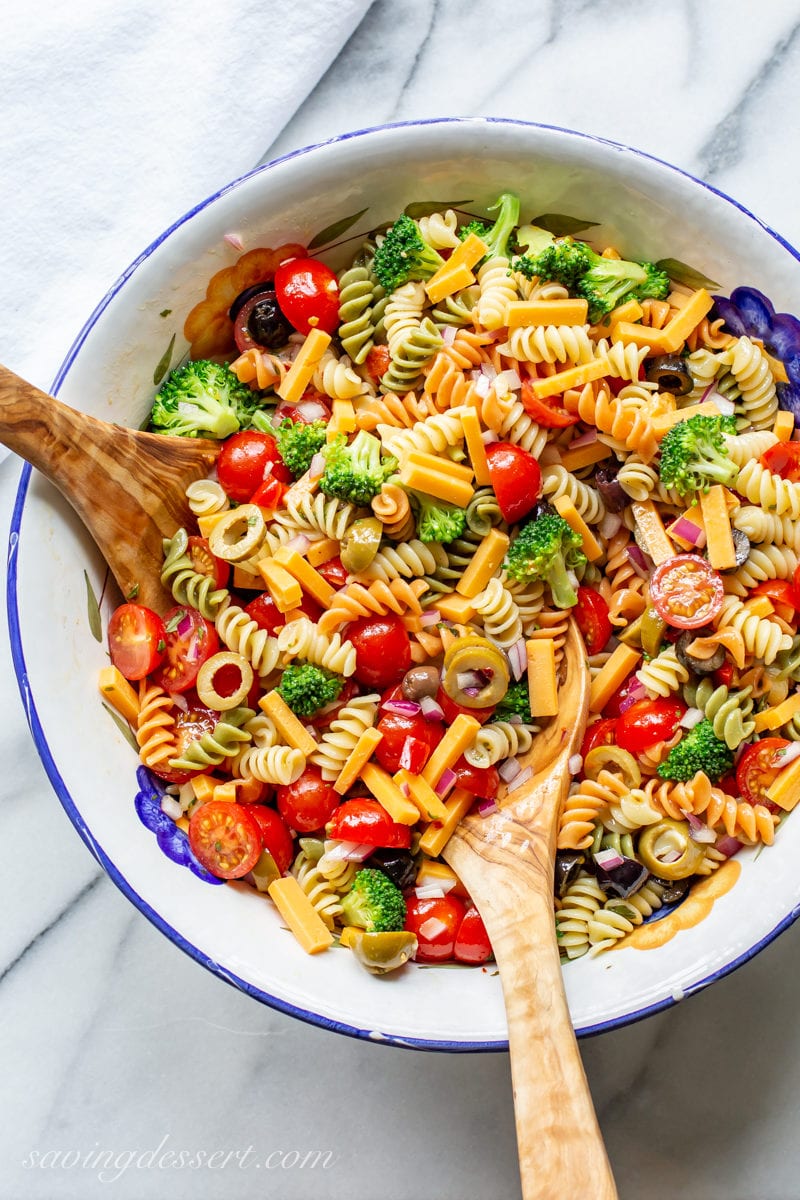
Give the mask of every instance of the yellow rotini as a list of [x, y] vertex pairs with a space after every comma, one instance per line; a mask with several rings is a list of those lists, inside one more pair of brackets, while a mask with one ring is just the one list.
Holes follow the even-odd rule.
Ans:
[[363, 732], [375, 724], [380, 696], [375, 693], [354, 698], [344, 706], [320, 739], [319, 747], [311, 756], [312, 763], [320, 768], [323, 779], [331, 782], [337, 778]]
[[474, 598], [472, 602], [476, 612], [483, 618], [484, 631], [486, 635], [504, 649], [508, 649], [522, 637], [522, 622], [519, 610], [513, 596], [498, 578], [492, 578], [486, 588]]
[[156, 685], [148, 686], [144, 680], [139, 684], [139, 709], [137, 717], [136, 738], [139, 748], [140, 759], [145, 766], [156, 769], [165, 765], [175, 755], [177, 747], [175, 729], [174, 708], [172, 698], [160, 687]]
[[284, 663], [299, 658], [345, 677], [351, 676], [356, 668], [356, 652], [353, 644], [336, 633], [329, 637], [321, 633], [316, 623], [304, 616], [289, 622], [278, 633], [277, 644]]
[[464, 753], [467, 762], [476, 767], [487, 768], [504, 759], [526, 753], [530, 750], [537, 727], [523, 724], [514, 724], [504, 721], [496, 721], [483, 726], [476, 734], [473, 743]]
[[688, 669], [678, 659], [674, 646], [669, 646], [640, 668], [636, 673], [637, 678], [643, 685], [651, 698], [668, 696], [679, 689], [682, 684], [686, 683], [689, 677]]
[[388, 583], [381, 580], [374, 581], [367, 586], [357, 583], [349, 584], [334, 595], [329, 607], [318, 620], [317, 626], [322, 634], [330, 634], [342, 625], [370, 614], [383, 615], [390, 611], [400, 615], [407, 611], [418, 614], [423, 613], [419, 598], [425, 591], [427, 586], [422, 579], [410, 582], [397, 578]]
[[573, 783], [560, 813], [557, 843], [558, 849], [587, 850], [592, 843], [594, 829], [602, 813], [607, 812], [612, 804], [617, 803], [630, 792], [628, 785], [620, 776], [603, 768], [595, 780], [585, 779], [578, 783]]
[[263, 679], [272, 673], [278, 664], [280, 652], [278, 641], [262, 628], [238, 605], [230, 604], [219, 612], [215, 620], [215, 626], [221, 641], [231, 650], [243, 656], [250, 664], [254, 672]]

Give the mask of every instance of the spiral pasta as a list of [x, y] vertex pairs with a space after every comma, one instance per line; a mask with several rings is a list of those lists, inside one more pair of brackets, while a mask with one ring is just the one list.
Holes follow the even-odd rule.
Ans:
[[691, 699], [695, 706], [703, 710], [706, 718], [712, 722], [715, 736], [726, 743], [730, 750], [734, 750], [755, 731], [755, 721], [750, 717], [753, 711], [752, 688], [748, 687], [733, 691], [723, 684], [715, 687], [713, 682], [706, 677], [694, 688], [687, 692], [687, 699]]
[[416, 538], [406, 543], [395, 546], [384, 545], [365, 572], [359, 577], [366, 580], [380, 579], [388, 583], [399, 577], [407, 578], [429, 576], [447, 562], [447, 555], [440, 543], [424, 543]]
[[385, 332], [390, 356], [394, 358], [399, 349], [410, 335], [419, 328], [426, 299], [426, 294], [422, 283], [409, 282], [398, 289], [388, 298], [383, 318]]
[[164, 561], [161, 574], [161, 583], [170, 590], [177, 603], [188, 605], [199, 610], [206, 619], [214, 620], [219, 612], [230, 603], [230, 595], [226, 588], [216, 588], [213, 576], [202, 573], [196, 569], [188, 552], [188, 533], [181, 527], [171, 539], [163, 539]]
[[304, 493], [297, 499], [288, 499], [286, 511], [277, 511], [274, 519], [276, 523], [290, 526], [296, 532], [319, 533], [335, 540], [341, 540], [349, 526], [355, 518], [355, 509], [353, 505], [344, 503], [334, 498], [329, 499], [322, 493], [314, 494]]
[[531, 748], [533, 735], [537, 727], [498, 721], [484, 726], [476, 733], [474, 743], [463, 753], [468, 763], [476, 767], [486, 768], [503, 759], [525, 753]]
[[765, 429], [773, 424], [778, 405], [775, 383], [769, 363], [761, 347], [744, 335], [732, 346], [723, 352], [722, 360], [730, 364], [731, 373], [740, 390], [740, 408], [747, 422], [755, 430]]
[[502, 398], [491, 391], [482, 401], [480, 407], [480, 414], [482, 422], [503, 440], [519, 445], [535, 457], [539, 457], [547, 441], [547, 430], [536, 423], [512, 393]]
[[415, 529], [415, 523], [408, 496], [403, 488], [391, 482], [385, 482], [377, 496], [371, 501], [371, 507], [374, 514], [383, 524], [386, 535], [396, 541], [405, 541], [412, 537]]
[[474, 405], [477, 401], [477, 393], [475, 383], [467, 378], [462, 370], [453, 360], [453, 356], [445, 351], [440, 351], [435, 356], [426, 372], [424, 384], [424, 392], [438, 411], [444, 411], [450, 408]]
[[156, 685], [148, 686], [143, 680], [139, 687], [139, 706], [136, 725], [136, 739], [139, 746], [139, 758], [146, 767], [155, 768], [164, 766], [176, 753], [175, 721], [172, 698], [160, 687]]
[[725, 580], [726, 591], [739, 596], [743, 596], [760, 583], [769, 579], [788, 579], [793, 577], [798, 561], [796, 552], [788, 546], [764, 544], [752, 548], [745, 564]]
[[611, 805], [618, 802], [629, 793], [629, 789], [623, 778], [603, 768], [599, 773], [596, 780], [584, 780], [571, 786], [560, 815], [557, 842], [558, 849], [585, 850], [591, 845], [595, 826], [603, 812], [609, 811]]
[[361, 735], [367, 729], [374, 725], [380, 696], [376, 693], [355, 698], [344, 707], [321, 737], [318, 749], [311, 754], [311, 762], [320, 768], [323, 779], [331, 782], [337, 778]]
[[175, 770], [191, 770], [204, 769], [218, 765], [227, 758], [232, 758], [241, 750], [242, 744], [250, 740], [250, 734], [242, 727], [253, 714], [252, 710], [240, 707], [228, 711], [218, 720], [213, 729], [187, 745], [179, 755], [168, 760], [169, 768]]
[[747, 652], [755, 655], [769, 665], [774, 661], [780, 651], [791, 647], [791, 637], [783, 632], [779, 625], [768, 617], [759, 617], [750, 612], [738, 598], [733, 596], [726, 596], [718, 620], [718, 627], [722, 629], [729, 626], [739, 632], [742, 636]]
[[419, 596], [426, 590], [426, 583], [420, 579], [409, 582], [398, 577], [389, 583], [377, 579], [367, 586], [357, 583], [350, 583], [334, 595], [328, 608], [318, 620], [317, 625], [320, 632], [327, 635], [342, 625], [371, 614], [384, 615], [390, 611], [400, 615], [408, 611], [418, 614], [422, 612]]
[[578, 479], [561, 465], [552, 465], [544, 468], [542, 472], [542, 494], [554, 501], [561, 496], [565, 496], [572, 501], [580, 515], [589, 523], [598, 523], [605, 514], [605, 507], [597, 490]]
[[776, 546], [789, 546], [796, 554], [800, 554], [800, 520], [794, 520], [790, 517], [777, 515], [752, 505], [745, 505], [736, 510], [732, 517], [733, 525], [745, 533], [752, 542], [769, 542]]
[[498, 329], [504, 325], [507, 305], [518, 297], [517, 289], [509, 269], [509, 261], [505, 256], [497, 255], [486, 259], [478, 272], [478, 281], [480, 288], [480, 297], [476, 310], [477, 319], [484, 328], [490, 331]]
[[574, 364], [588, 363], [595, 357], [594, 346], [588, 334], [588, 326], [547, 325], [543, 326], [523, 326], [510, 330], [507, 342], [499, 347], [500, 352], [520, 361], [555, 363], [564, 363], [568, 361]]
[[456, 408], [445, 412], [435, 414], [416, 424], [413, 428], [400, 430], [390, 426], [378, 425], [377, 431], [387, 452], [397, 458], [402, 465], [410, 452], [441, 453], [463, 440], [464, 436], [461, 416], [465, 409]]
[[301, 617], [287, 623], [280, 631], [277, 638], [278, 648], [286, 662], [296, 658], [300, 658], [335, 673], [348, 677], [354, 673], [356, 666], [356, 652], [351, 642], [342, 640], [340, 635], [336, 633], [329, 637], [321, 633], [316, 624], [306, 617]]
[[305, 894], [320, 917], [329, 929], [333, 929], [337, 919], [343, 912], [338, 892], [320, 869], [319, 864], [309, 857], [305, 850], [301, 850], [294, 860], [291, 871]]
[[372, 319], [374, 304], [383, 292], [370, 270], [365, 265], [355, 265], [339, 275], [339, 338], [345, 351], [356, 364], [363, 363], [374, 343], [375, 327]]
[[347, 356], [340, 358], [328, 350], [319, 362], [312, 378], [312, 386], [320, 393], [332, 399], [347, 399], [351, 400], [373, 389], [354, 371]]
[[262, 678], [269, 676], [278, 664], [280, 650], [278, 641], [262, 628], [238, 605], [230, 604], [219, 612], [215, 620], [215, 626], [221, 640], [230, 650], [243, 656], [250, 664], [254, 672]]
[[680, 688], [681, 684], [686, 683], [689, 677], [688, 669], [679, 661], [674, 647], [670, 646], [640, 668], [636, 673], [637, 679], [644, 685], [650, 697], [666, 697]]
[[582, 871], [565, 892], [560, 909], [556, 914], [556, 932], [560, 953], [570, 960], [583, 956], [589, 949], [589, 923], [605, 901], [605, 895], [594, 877]]
[[728, 455], [733, 463], [740, 468], [752, 459], [757, 459], [779, 441], [776, 436], [770, 429], [737, 434], [723, 434], [723, 439]]
[[434, 212], [427, 216], [423, 216], [418, 219], [418, 224], [421, 236], [426, 243], [436, 249], [457, 248], [460, 243], [457, 232], [458, 219], [456, 214], [451, 208], [443, 212]]
[[610, 368], [611, 377], [624, 379], [630, 381], [638, 381], [640, 368], [644, 360], [650, 352], [650, 346], [639, 347], [632, 343], [616, 342], [612, 344], [602, 339], [596, 344], [596, 356], [607, 358]]
[[235, 772], [242, 778], [253, 778], [261, 782], [281, 786], [286, 786], [296, 781], [304, 771], [307, 761], [301, 750], [284, 745], [260, 746], [253, 745], [240, 752], [236, 760]]
[[424, 370], [444, 343], [435, 323], [428, 317], [424, 317], [419, 325], [407, 331], [406, 337], [401, 341], [395, 341], [388, 370], [381, 376], [380, 387], [382, 392], [405, 392], [413, 388]]
[[207, 479], [200, 479], [189, 484], [186, 489], [186, 494], [191, 512], [196, 516], [209, 516], [229, 509], [230, 503], [226, 494], [217, 480]]
[[522, 623], [519, 610], [511, 594], [504, 586], [500, 579], [492, 578], [486, 588], [474, 598], [473, 603], [475, 610], [483, 619], [485, 634], [504, 649], [508, 649], [522, 637]]

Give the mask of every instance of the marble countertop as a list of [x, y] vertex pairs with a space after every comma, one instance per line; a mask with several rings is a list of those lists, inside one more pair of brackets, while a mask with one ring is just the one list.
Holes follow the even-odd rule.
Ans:
[[[112, 1194], [127, 1200], [226, 1196], [368, 1200], [512, 1200], [520, 1195], [507, 1055], [427, 1055], [365, 1044], [321, 1031], [257, 1005], [184, 957], [134, 910], [99, 870], [62, 813], [32, 747], [2, 636], [2, 809], [7, 850], [0, 879], [4, 919], [0, 925], [0, 1200], [32, 1200]], [[495, 11], [476, 0], [377, 0], [334, 64], [263, 158], [366, 124], [436, 115], [503, 115], [576, 128], [628, 143], [675, 163], [732, 194], [796, 245], [800, 244], [800, 126], [795, 121], [800, 73], [800, 2], [779, 0], [756, 7], [744, 0], [683, 0], [668, 6], [637, 0], [508, 0]], [[747, 966], [693, 999], [637, 1025], [581, 1043], [584, 1060], [623, 1200], [646, 1194], [651, 1200], [796, 1200], [800, 1195], [800, 1144], [795, 1133], [800, 1094], [800, 1026], [797, 1015], [800, 927], [795, 926]], [[201, 1170], [152, 1166], [158, 1148], [223, 1154]], [[20, 466], [10, 458], [0, 464], [0, 508], [5, 532]], [[113, 1151], [115, 1165], [101, 1169], [103, 1151]]]

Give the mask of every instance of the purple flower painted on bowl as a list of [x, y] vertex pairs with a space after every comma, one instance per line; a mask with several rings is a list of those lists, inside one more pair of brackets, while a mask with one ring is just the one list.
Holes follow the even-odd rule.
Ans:
[[714, 296], [716, 314], [723, 318], [728, 330], [737, 337], [745, 336], [760, 339], [768, 353], [782, 362], [788, 377], [788, 383], [778, 382], [777, 389], [780, 406], [800, 420], [800, 320], [791, 314], [777, 313], [769, 299], [755, 288], [739, 287], [734, 290], [729, 298]]
[[155, 834], [159, 847], [173, 862], [186, 867], [201, 879], [211, 884], [223, 884], [224, 880], [217, 878], [205, 869], [193, 853], [190, 847], [187, 836], [161, 808], [161, 801], [166, 792], [163, 784], [144, 767], [138, 767], [137, 772], [137, 780], [139, 788], [134, 801], [137, 813], [144, 826]]

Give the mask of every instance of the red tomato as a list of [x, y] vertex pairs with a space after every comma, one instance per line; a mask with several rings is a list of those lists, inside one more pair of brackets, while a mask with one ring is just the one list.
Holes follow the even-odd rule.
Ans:
[[195, 809], [190, 819], [188, 834], [191, 849], [203, 866], [215, 876], [225, 879], [240, 878], [248, 873], [258, 860], [262, 849], [262, 838], [258, 824], [251, 814], [251, 810], [237, 803], [218, 801], [209, 801]]
[[235, 433], [223, 443], [217, 462], [217, 471], [220, 484], [230, 499], [243, 503], [248, 502], [259, 487], [270, 475], [282, 482], [292, 483], [293, 477], [280, 457], [275, 439], [270, 435], [254, 430]]
[[791, 441], [789, 442], [780, 442], [772, 446], [761, 456], [760, 464], [772, 473], [792, 482], [800, 482], [800, 443]]
[[170, 693], [183, 693], [193, 686], [200, 668], [206, 660], [219, 650], [219, 640], [215, 627], [196, 610], [188, 607], [176, 606], [163, 617], [166, 636], [165, 656], [162, 663], [154, 674], [153, 681]]
[[486, 446], [486, 451], [491, 483], [503, 516], [507, 522], [514, 523], [531, 510], [539, 497], [541, 490], [541, 472], [537, 460], [520, 446], [496, 441]]
[[591, 655], [602, 652], [613, 632], [609, 616], [609, 606], [601, 594], [586, 586], [580, 586], [577, 591], [578, 601], [573, 611], [578, 627], [585, 641], [587, 653]]
[[453, 957], [457, 935], [467, 910], [462, 901], [451, 894], [441, 898], [421, 899], [415, 896], [408, 898], [405, 929], [414, 933], [419, 941], [415, 959], [419, 962], [445, 961]]
[[339, 324], [339, 288], [336, 274], [326, 265], [315, 258], [295, 258], [281, 264], [276, 271], [274, 283], [279, 306], [286, 317], [299, 332], [306, 334], [313, 328], [317, 328], [329, 334], [335, 333]]
[[356, 651], [356, 663], [355, 678], [362, 684], [371, 688], [387, 688], [400, 681], [411, 665], [410, 639], [400, 616], [389, 612], [384, 616], [362, 618], [348, 625], [343, 636], [352, 643]]
[[166, 646], [166, 634], [163, 621], [155, 612], [145, 606], [133, 603], [125, 603], [117, 608], [112, 615], [108, 627], [108, 643], [112, 663], [126, 679], [133, 681], [142, 679], [157, 667], [163, 660]]
[[256, 490], [250, 498], [250, 502], [265, 509], [276, 510], [282, 505], [284, 495], [288, 489], [287, 485], [271, 474]]
[[294, 859], [294, 844], [292, 836], [284, 820], [274, 809], [257, 804], [247, 809], [259, 827], [262, 840], [262, 847], [270, 853], [281, 874], [285, 874]]
[[615, 693], [607, 703], [603, 711], [605, 716], [616, 718], [620, 716], [631, 691], [637, 692], [640, 686], [635, 674], [632, 674], [623, 684], [619, 690]]
[[[196, 702], [184, 711], [178, 711], [175, 715], [175, 757], [181, 756], [190, 745], [201, 738], [204, 734], [212, 732], [218, 720], [218, 714]], [[183, 784], [199, 773], [199, 770], [187, 770], [173, 769], [165, 764], [149, 768], [153, 773], [166, 782], [178, 784]]]
[[[269, 594], [264, 592], [253, 600], [245, 607], [245, 611], [258, 626], [273, 635], [286, 624], [287, 614], [281, 612], [277, 607]], [[315, 601], [304, 595], [299, 609], [312, 620], [316, 622], [322, 614], [322, 609]]]
[[617, 718], [606, 718], [596, 722], [587, 728], [580, 750], [581, 757], [585, 760], [589, 753], [597, 747], [616, 744]]
[[797, 611], [800, 607], [800, 600], [793, 583], [787, 580], [776, 579], [761, 582], [751, 589], [750, 596], [764, 595], [770, 600], [777, 616], [789, 623], [793, 623], [797, 616]]
[[545, 428], [564, 428], [577, 423], [579, 419], [578, 414], [567, 412], [558, 402], [558, 397], [539, 398], [533, 393], [531, 380], [523, 380], [520, 399], [524, 409], [538, 424]]
[[278, 787], [277, 792], [277, 804], [280, 814], [291, 827], [302, 833], [308, 833], [324, 827], [339, 804], [340, 798], [331, 784], [323, 781], [319, 769], [309, 765], [294, 783]]
[[336, 556], [319, 565], [316, 569], [329, 584], [336, 589], [340, 589], [346, 585], [348, 576], [348, 572], [344, 567], [339, 556]]
[[736, 767], [736, 783], [742, 799], [753, 805], [758, 804], [766, 805], [772, 811], [779, 810], [768, 798], [766, 793], [779, 774], [781, 767], [772, 765], [776, 752], [791, 745], [788, 740], [778, 737], [768, 737], [748, 745], [740, 757]]
[[617, 722], [617, 744], [635, 755], [646, 751], [658, 742], [667, 740], [673, 736], [687, 707], [681, 702], [676, 700], [659, 699], [655, 700], [645, 699], [635, 703], [620, 716]]
[[468, 763], [462, 755], [454, 765], [453, 769], [457, 778], [457, 786], [462, 788], [483, 800], [495, 800], [499, 786], [499, 775], [497, 769], [493, 766], [486, 768], [478, 768]]
[[480, 964], [485, 962], [493, 957], [493, 952], [486, 928], [477, 908], [470, 906], [467, 910], [457, 932], [454, 948], [454, 956], [457, 961], [467, 963]]
[[374, 379], [378, 379], [382, 377], [388, 369], [391, 361], [391, 356], [387, 346], [373, 346], [368, 353], [365, 362], [366, 370]]
[[329, 835], [331, 839], [348, 841], [377, 847], [399, 849], [408, 849], [411, 841], [411, 830], [409, 826], [395, 822], [378, 801], [370, 799], [353, 799], [344, 801], [334, 812], [329, 824]]
[[441, 686], [436, 694], [436, 700], [444, 712], [445, 725], [451, 725], [458, 714], [464, 714], [475, 717], [482, 724], [486, 723], [495, 711], [495, 706], [474, 709], [462, 706], [453, 701]]
[[[427, 762], [432, 752], [444, 736], [444, 727], [442, 723], [429, 721], [420, 715], [411, 716], [395, 713], [381, 709], [381, 716], [376, 728], [384, 736], [375, 751], [375, 756], [382, 767], [392, 774], [403, 767], [415, 774], [419, 774]], [[399, 685], [383, 697], [382, 702], [403, 699]]]
[[188, 553], [195, 571], [199, 573], [214, 578], [214, 587], [218, 589], [227, 587], [230, 575], [230, 564], [212, 554], [208, 540], [199, 536], [192, 535], [188, 539]]
[[680, 554], [661, 563], [654, 571], [650, 584], [650, 594], [654, 607], [663, 620], [674, 627], [682, 629], [694, 629], [709, 623], [721, 612], [724, 596], [724, 585], [720, 576], [705, 559], [693, 554]]

